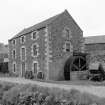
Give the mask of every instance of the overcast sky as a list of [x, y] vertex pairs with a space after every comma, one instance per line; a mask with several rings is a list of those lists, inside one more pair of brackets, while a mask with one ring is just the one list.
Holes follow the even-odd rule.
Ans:
[[8, 39], [12, 38], [15, 35], [23, 29], [36, 24], [37, 23], [42, 21], [50, 17], [62, 12], [66, 9], [68, 10], [68, 11], [72, 16], [84, 32], [84, 36], [103, 35], [105, 35], [105, 0], [0, 0], [0, 42], [2, 42], [6, 44], [8, 43]]

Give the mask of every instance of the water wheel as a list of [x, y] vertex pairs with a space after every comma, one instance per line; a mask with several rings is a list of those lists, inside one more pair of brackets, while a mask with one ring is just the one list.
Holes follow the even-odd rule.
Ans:
[[69, 58], [66, 62], [64, 68], [64, 74], [65, 80], [70, 80], [70, 72], [75, 71], [85, 71], [86, 69], [86, 56], [73, 56]]
[[70, 71], [82, 71], [86, 70], [86, 58], [82, 56], [75, 56], [70, 66]]

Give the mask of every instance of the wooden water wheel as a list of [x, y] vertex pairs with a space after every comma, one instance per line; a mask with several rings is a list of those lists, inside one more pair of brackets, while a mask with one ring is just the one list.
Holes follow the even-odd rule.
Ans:
[[79, 55], [81, 56], [73, 56], [68, 59], [65, 64], [64, 69], [64, 74], [65, 80], [70, 80], [70, 72], [81, 71], [85, 71], [87, 67], [86, 62], [86, 56]]
[[70, 71], [82, 71], [86, 70], [86, 58], [81, 56], [75, 56], [71, 64], [70, 65]]

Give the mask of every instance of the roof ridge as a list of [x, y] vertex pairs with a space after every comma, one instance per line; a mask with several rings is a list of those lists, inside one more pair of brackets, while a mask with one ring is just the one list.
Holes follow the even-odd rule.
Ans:
[[95, 37], [100, 37], [105, 36], [105, 35], [94, 35], [92, 36], [84, 36], [84, 38]]
[[96, 44], [101, 43], [105, 43], [105, 35], [98, 35], [100, 36], [95, 36], [85, 37], [85, 44], [93, 44], [98, 43]]
[[[29, 27], [25, 28], [17, 34], [12, 38], [10, 40], [14, 39], [15, 38], [30, 32], [35, 30], [36, 28], [36, 30], [42, 27], [44, 27], [48, 24], [49, 24], [59, 16], [65, 12], [65, 11], [62, 12], [49, 18], [44, 20], [43, 21]], [[26, 32], [25, 33], [25, 31], [26, 31]]]

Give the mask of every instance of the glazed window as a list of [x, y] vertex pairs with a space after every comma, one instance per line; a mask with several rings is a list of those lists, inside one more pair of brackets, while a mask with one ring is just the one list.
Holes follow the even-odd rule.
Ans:
[[38, 56], [38, 46], [39, 45], [36, 44], [32, 45], [32, 55], [35, 56], [33, 57]]
[[13, 66], [13, 71], [15, 74], [16, 70], [16, 63], [14, 61]]
[[16, 50], [13, 50], [13, 59], [17, 58], [16, 57]]
[[64, 30], [64, 35], [63, 33], [64, 37], [66, 37], [67, 40], [71, 40], [69, 39], [72, 38], [71, 32], [72, 33], [70, 29], [71, 28], [65, 27]]
[[70, 43], [68, 42], [65, 43], [65, 48], [66, 52], [70, 52]]
[[69, 40], [70, 36], [70, 32], [69, 29], [66, 29], [66, 36]]
[[32, 39], [35, 40], [38, 38], [38, 33], [39, 32], [35, 31], [33, 32], [32, 33]]
[[33, 62], [33, 73], [36, 74], [38, 70], [38, 63], [37, 62]]
[[21, 50], [21, 60], [25, 60], [25, 54], [26, 56], [25, 51], [25, 47], [22, 47]]
[[26, 66], [25, 62], [22, 62], [21, 65], [21, 76], [24, 77], [24, 74], [26, 70]]
[[25, 36], [21, 36], [20, 40], [22, 44], [23, 43], [25, 42]]
[[14, 38], [13, 42], [13, 45], [16, 45], [16, 40]]

